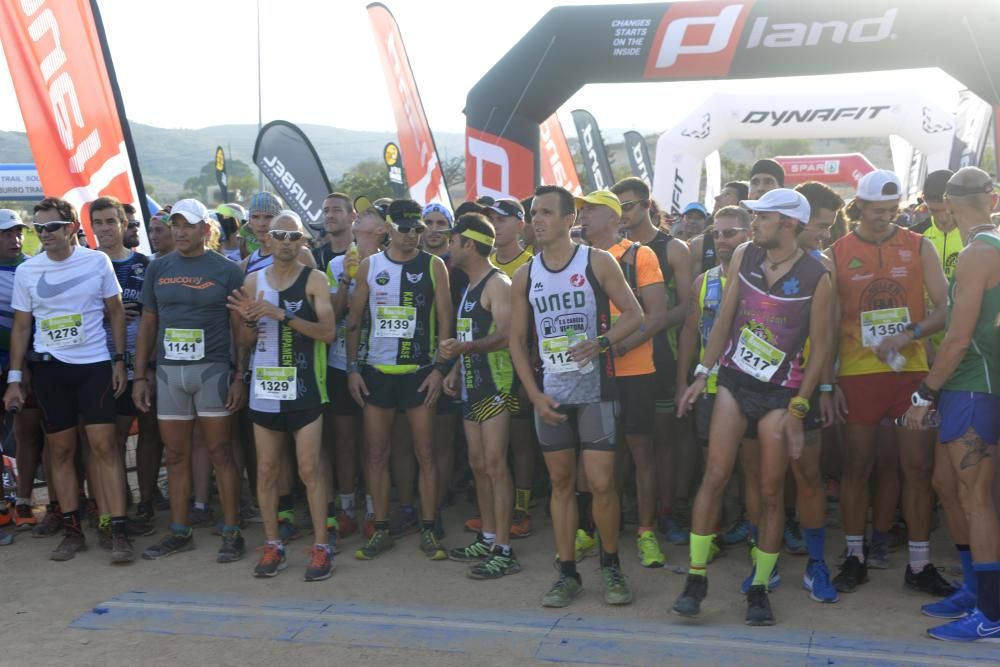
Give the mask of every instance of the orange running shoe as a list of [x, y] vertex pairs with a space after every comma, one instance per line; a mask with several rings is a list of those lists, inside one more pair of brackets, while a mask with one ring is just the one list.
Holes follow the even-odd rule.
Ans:
[[4, 527], [14, 523], [14, 514], [11, 510], [10, 506], [5, 502], [0, 501], [0, 527]]
[[527, 512], [520, 510], [515, 510], [513, 514], [510, 533], [511, 537], [516, 539], [529, 537], [532, 533], [532, 529], [531, 516]]
[[14, 512], [14, 519], [17, 531], [32, 529], [38, 522], [30, 505], [16, 505]]
[[464, 524], [464, 531], [477, 534], [481, 532], [482, 528], [482, 522], [481, 517], [474, 517], [467, 520]]
[[356, 520], [348, 515], [343, 511], [337, 512], [338, 534], [341, 539], [352, 535], [358, 531], [358, 524]]

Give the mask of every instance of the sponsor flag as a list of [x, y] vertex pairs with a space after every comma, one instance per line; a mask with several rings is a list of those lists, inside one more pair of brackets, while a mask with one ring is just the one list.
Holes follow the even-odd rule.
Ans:
[[[97, 247], [84, 205], [101, 196], [114, 196], [124, 203], [130, 203], [149, 221], [143, 205], [145, 195], [137, 159], [96, 0], [63, 0], [59, 2], [0, 2], [0, 38], [26, 129], [27, 135], [45, 194], [67, 200], [80, 210], [82, 224], [91, 247]], [[144, 228], [140, 228], [140, 250], [150, 252]]]
[[330, 189], [329, 181], [316, 151], [304, 133], [296, 126], [286, 121], [277, 120], [264, 125], [256, 140], [253, 155], [254, 162], [283, 198], [287, 206], [299, 214], [303, 222], [315, 233], [323, 231], [322, 204]]
[[387, 7], [378, 2], [367, 5], [368, 12], [376, 38], [376, 45], [382, 64], [394, 110], [404, 170], [409, 186], [410, 196], [422, 206], [435, 201], [451, 205], [447, 185], [436, 148], [397, 23]]
[[579, 179], [570, 149], [557, 114], [553, 112], [540, 127], [540, 159], [541, 185], [557, 185], [563, 187], [578, 197], [583, 194]]
[[229, 201], [225, 155], [222, 147], [218, 146], [215, 153], [215, 170], [216, 178], [220, 191], [221, 202], [224, 203]]
[[979, 166], [985, 149], [993, 115], [990, 105], [969, 90], [962, 90], [959, 95], [959, 101], [956, 113], [956, 128], [949, 168], [954, 171], [966, 166]]
[[634, 131], [629, 131], [624, 133], [625, 145], [633, 175], [641, 179], [652, 188], [653, 176], [653, 167], [650, 158], [647, 144], [644, 137], [638, 132]]
[[384, 148], [383, 153], [384, 161], [388, 171], [388, 177], [394, 198], [401, 198], [405, 196], [406, 192], [406, 187], [403, 178], [402, 162], [400, 152], [398, 145], [393, 142], [388, 142]]
[[585, 110], [574, 110], [572, 114], [579, 141], [579, 149], [581, 153], [586, 173], [588, 191], [610, 188], [613, 183], [611, 168], [601, 133], [596, 121], [591, 113]]

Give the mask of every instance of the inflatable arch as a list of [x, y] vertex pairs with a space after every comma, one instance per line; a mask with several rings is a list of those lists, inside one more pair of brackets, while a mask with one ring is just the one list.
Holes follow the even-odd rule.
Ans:
[[[955, 116], [919, 94], [903, 92], [811, 96], [715, 95], [671, 130], [658, 137], [654, 162], [656, 167], [653, 188], [654, 197], [674, 214], [679, 213], [687, 203], [699, 200], [699, 187], [702, 162], [729, 139], [786, 139], [883, 136], [898, 135], [926, 157], [926, 168], [931, 170], [948, 168], [955, 131]], [[714, 198], [708, 196], [718, 189], [718, 176], [709, 180], [706, 189], [706, 204], [710, 209]], [[907, 170], [899, 173], [900, 178], [906, 180], [911, 172]], [[903, 181], [904, 193], [908, 184]]]
[[550, 11], [467, 93], [466, 167], [467, 193], [472, 198], [487, 190], [522, 198], [530, 195], [539, 179], [539, 125], [587, 83], [756, 78], [830, 74], [939, 66], [992, 107], [994, 128], [1000, 103], [1000, 25], [1000, 3], [995, 0], [953, 0], [945, 5], [935, 0], [867, 0], [863, 2], [789, 2], [785, 0], [700, 0], [684, 2], [554, 8]]

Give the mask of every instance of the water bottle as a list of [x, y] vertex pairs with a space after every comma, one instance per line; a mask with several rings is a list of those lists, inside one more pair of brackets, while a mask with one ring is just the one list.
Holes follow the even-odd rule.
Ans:
[[352, 241], [347, 250], [345, 259], [353, 260], [349, 265], [345, 260], [345, 264], [347, 267], [347, 275], [350, 280], [354, 280], [358, 266], [358, 248], [356, 242]]
[[[568, 347], [571, 348], [580, 342], [585, 341], [585, 337], [577, 333], [575, 329], [571, 327], [566, 331], [568, 342]], [[595, 366], [592, 360], [585, 365], [578, 368], [580, 373], [589, 373], [595, 371]]]
[[[921, 430], [928, 430], [940, 427], [941, 419], [938, 410], [934, 409], [929, 409], [921, 425]], [[905, 414], [895, 419], [895, 425], [899, 427], [905, 427]]]
[[895, 372], [901, 372], [906, 364], [906, 358], [897, 351], [891, 351], [887, 357], [886, 360], [887, 365]]

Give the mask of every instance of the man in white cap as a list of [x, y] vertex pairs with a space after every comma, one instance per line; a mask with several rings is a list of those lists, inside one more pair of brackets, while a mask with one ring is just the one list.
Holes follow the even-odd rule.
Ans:
[[[230, 447], [231, 415], [242, 407], [247, 396], [244, 376], [248, 369], [248, 349], [237, 344], [235, 351], [232, 340], [239, 341], [244, 324], [240, 314], [227, 308], [227, 297], [244, 283], [240, 268], [220, 254], [206, 251], [204, 242], [209, 233], [208, 211], [200, 201], [186, 198], [173, 205], [169, 220], [174, 233], [175, 251], [151, 263], [143, 286], [143, 310], [136, 346], [135, 369], [147, 369], [144, 376], [137, 373], [133, 383], [133, 400], [137, 409], [145, 413], [151, 409], [152, 382], [156, 382], [156, 404], [161, 436], [167, 453], [171, 521], [170, 532], [159, 543], [143, 551], [144, 559], [157, 559], [195, 548], [188, 516], [191, 488], [191, 453], [196, 425], [214, 467], [225, 520], [217, 562], [231, 562], [242, 558], [245, 548], [237, 517], [239, 478]], [[149, 366], [155, 358], [155, 373]]]
[[795, 191], [781, 188], [770, 191], [759, 200], [745, 200], [741, 203], [755, 213], [751, 223], [753, 243], [740, 246], [732, 256], [726, 290], [702, 360], [678, 407], [679, 415], [688, 412], [703, 391], [714, 366], [720, 365], [704, 478], [695, 501], [690, 540], [691, 565], [684, 591], [674, 604], [673, 611], [684, 616], [696, 616], [707, 591], [706, 567], [714, 528], [718, 520], [723, 492], [733, 469], [740, 443], [750, 422], [756, 422], [761, 456], [760, 475], [761, 503], [755, 573], [747, 594], [747, 625], [774, 625], [774, 618], [768, 598], [768, 583], [778, 556], [784, 522], [783, 489], [789, 458], [799, 458], [803, 444], [803, 421], [810, 409], [809, 398], [818, 384], [822, 368], [820, 364], [801, 365], [802, 352], [808, 337], [815, 358], [824, 359], [830, 343], [832, 284], [822, 263], [798, 247], [796, 237], [811, 217], [807, 199]]
[[[899, 180], [892, 171], [878, 170], [866, 174], [859, 183], [856, 198], [845, 208], [848, 219], [857, 222], [857, 227], [829, 248], [840, 309], [839, 368], [835, 397], [838, 409], [846, 421], [841, 486], [841, 512], [848, 554], [833, 583], [840, 592], [852, 592], [867, 580], [869, 567], [888, 568], [887, 538], [873, 530], [871, 550], [865, 548], [869, 487], [881, 421], [899, 419], [911, 405], [911, 395], [921, 385], [928, 371], [926, 348], [922, 339], [944, 327], [947, 285], [941, 261], [931, 241], [895, 224], [902, 190]], [[956, 588], [942, 578], [930, 561], [929, 540], [934, 496], [931, 484], [934, 440], [934, 432], [896, 429], [902, 477], [902, 510], [909, 538], [909, 561], [904, 580], [906, 587], [941, 597], [952, 594]], [[927, 314], [927, 294], [934, 310]]]

